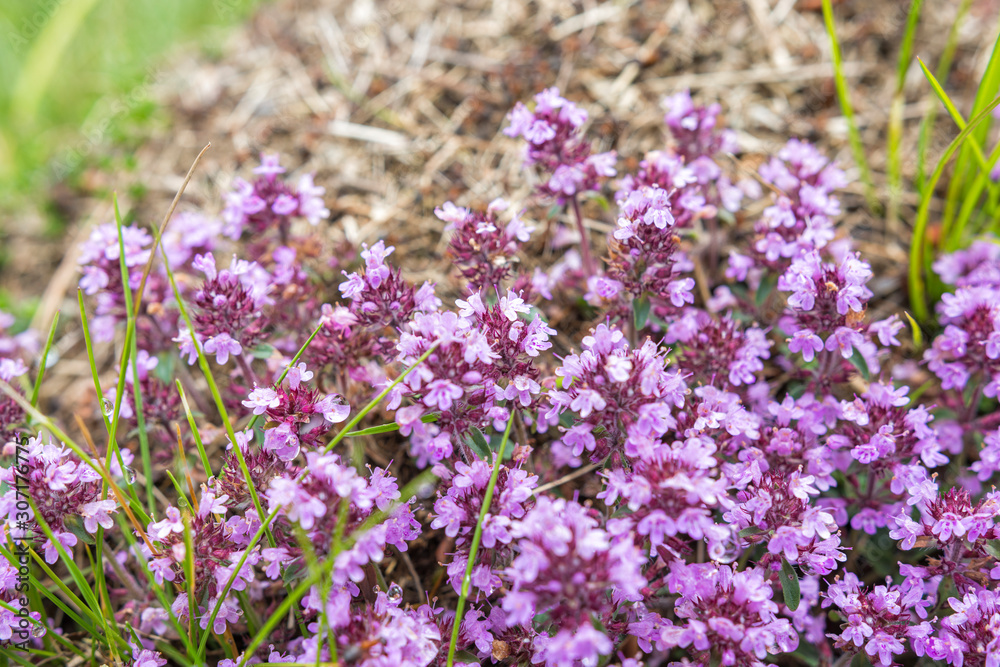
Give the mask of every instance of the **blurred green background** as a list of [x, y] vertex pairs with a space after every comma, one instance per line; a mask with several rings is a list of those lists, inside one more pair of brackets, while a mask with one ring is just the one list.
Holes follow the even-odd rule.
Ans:
[[44, 198], [48, 187], [61, 180], [72, 179], [80, 170], [101, 160], [102, 147], [125, 144], [158, 118], [158, 112], [148, 93], [157, 76], [157, 67], [167, 53], [180, 48], [211, 52], [223, 42], [231, 27], [243, 20], [260, 0], [6, 0], [0, 3], [0, 202], [7, 211]]

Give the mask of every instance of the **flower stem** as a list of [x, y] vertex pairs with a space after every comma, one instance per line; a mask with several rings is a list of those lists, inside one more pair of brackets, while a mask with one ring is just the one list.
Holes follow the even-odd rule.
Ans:
[[482, 505], [471, 544], [465, 573], [462, 582], [461, 591], [456, 610], [449, 647], [447, 659], [447, 667], [452, 667], [454, 660], [460, 627], [466, 600], [470, 592], [472, 572], [483, 532], [483, 524], [491, 506], [493, 494], [498, 480], [499, 470], [503, 460], [504, 453], [516, 415], [512, 412], [509, 419], [495, 459], [492, 474], [486, 489]]
[[593, 259], [591, 255], [587, 234], [584, 226], [583, 217], [576, 194], [574, 194], [570, 199], [575, 218], [578, 231], [580, 235], [580, 246], [584, 272], [588, 278], [592, 277], [596, 275]]

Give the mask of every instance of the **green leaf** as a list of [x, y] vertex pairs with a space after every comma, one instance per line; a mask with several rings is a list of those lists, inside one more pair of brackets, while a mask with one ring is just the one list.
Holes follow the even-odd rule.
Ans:
[[777, 280], [777, 276], [771, 273], [767, 273], [762, 279], [755, 294], [755, 304], [758, 310], [760, 310], [766, 302], [776, 285]]
[[84, 519], [79, 515], [71, 514], [63, 516], [63, 523], [66, 528], [82, 542], [86, 544], [93, 545], [97, 543], [93, 535], [86, 531], [84, 524]]
[[474, 427], [471, 432], [468, 441], [467, 441], [471, 448], [475, 450], [482, 460], [489, 460], [491, 449], [489, 443], [481, 430]]
[[820, 656], [816, 645], [808, 642], [802, 642], [796, 650], [791, 655], [810, 667], [818, 667], [820, 663]]
[[156, 355], [158, 362], [153, 371], [154, 376], [167, 385], [173, 384], [175, 375], [176, 363], [176, 356], [172, 354], [164, 352]]
[[980, 385], [975, 382], [968, 382], [963, 390], [962, 397], [963, 395], [963, 404], [967, 407], [972, 407], [973, 401], [982, 394], [978, 394], [978, 389], [980, 389]]
[[1000, 560], [1000, 540], [994, 539], [995, 540], [990, 540], [985, 543], [984, 548], [986, 552], [995, 558]]
[[800, 587], [797, 574], [793, 566], [782, 556], [782, 566], [779, 575], [779, 579], [782, 589], [785, 604], [790, 611], [794, 611], [798, 608], [800, 601]]
[[[972, 0], [962, 0], [949, 31], [947, 39], [936, 70], [936, 77], [943, 85], [947, 82], [954, 56], [959, 44], [959, 29], [972, 4]], [[925, 188], [927, 153], [930, 142], [930, 138], [936, 123], [937, 111], [937, 105], [929, 105], [920, 125], [917, 148], [917, 173], [915, 179], [917, 193], [923, 195]]]
[[862, 377], [866, 382], [870, 382], [870, 370], [863, 356], [859, 350], [855, 349], [849, 360], [858, 370]]
[[267, 359], [271, 357], [275, 349], [273, 346], [265, 343], [261, 343], [254, 348], [251, 352], [251, 354], [254, 358], [261, 359]]
[[756, 526], [750, 526], [746, 528], [739, 531], [738, 535], [740, 538], [744, 538], [765, 533], [766, 531]]
[[853, 659], [851, 660], [850, 667], [871, 667], [871, 663], [869, 659], [864, 651], [859, 651], [859, 653], [855, 655]]
[[650, 300], [646, 294], [641, 297], [633, 301], [633, 310], [634, 324], [636, 331], [643, 329], [647, 324], [651, 306]]
[[923, 337], [922, 330], [912, 316], [908, 312], [904, 311], [904, 314], [910, 324], [914, 343], [918, 349], [923, 348]]
[[610, 210], [610, 204], [607, 198], [603, 195], [596, 192], [594, 192], [587, 198], [596, 203], [600, 206], [602, 210], [606, 212]]

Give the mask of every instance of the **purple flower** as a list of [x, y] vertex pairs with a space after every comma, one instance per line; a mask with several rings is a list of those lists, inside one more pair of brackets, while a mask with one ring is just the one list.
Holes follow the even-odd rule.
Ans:
[[863, 345], [865, 341], [863, 336], [855, 330], [845, 327], [838, 327], [830, 337], [826, 341], [826, 350], [832, 352], [839, 351], [842, 357], [848, 360], [854, 353], [854, 348]]
[[84, 526], [88, 533], [96, 533], [99, 525], [105, 529], [113, 528], [114, 522], [111, 517], [111, 513], [116, 511], [117, 507], [117, 503], [113, 500], [102, 500], [81, 505], [80, 514], [84, 519]]
[[281, 403], [277, 393], [273, 389], [266, 387], [258, 387], [255, 385], [254, 389], [249, 395], [248, 400], [241, 401], [244, 406], [252, 410], [254, 415], [260, 415], [270, 408], [276, 408]]
[[878, 655], [881, 665], [887, 667], [894, 662], [893, 655], [904, 653], [904, 646], [900, 640], [880, 630], [871, 638], [865, 646], [866, 653], [870, 656]]
[[791, 353], [800, 352], [805, 362], [811, 362], [815, 357], [815, 353], [821, 351], [824, 346], [822, 339], [809, 329], [803, 329], [796, 332], [791, 339], [788, 340], [788, 346]]

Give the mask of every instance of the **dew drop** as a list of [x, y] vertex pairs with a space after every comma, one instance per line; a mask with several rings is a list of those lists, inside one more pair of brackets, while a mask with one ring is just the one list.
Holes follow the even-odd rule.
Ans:
[[711, 559], [719, 563], [727, 564], [733, 562], [739, 557], [741, 550], [738, 541], [734, 536], [730, 535], [721, 540], [715, 541], [709, 544], [709, 555]]
[[114, 409], [114, 405], [111, 400], [107, 398], [102, 398], [102, 404], [103, 414], [107, 417], [112, 417]]
[[124, 478], [127, 484], [131, 485], [135, 482], [136, 476], [136, 472], [132, 467], [126, 466], [124, 469]]
[[398, 603], [402, 598], [403, 591], [400, 585], [396, 583], [391, 583], [388, 588], [387, 595], [388, 600], [393, 603]]

